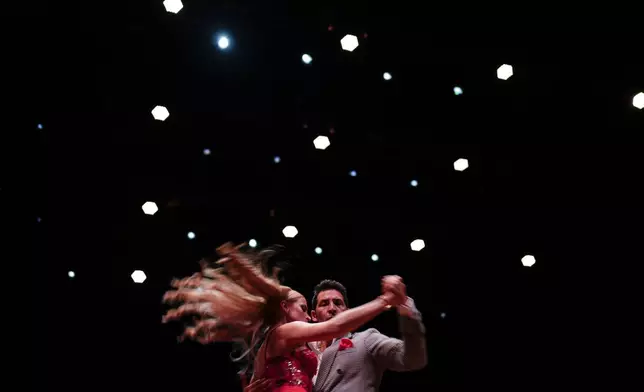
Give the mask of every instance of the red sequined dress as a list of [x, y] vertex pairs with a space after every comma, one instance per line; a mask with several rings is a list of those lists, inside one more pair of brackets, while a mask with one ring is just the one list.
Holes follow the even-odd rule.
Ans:
[[264, 371], [263, 373], [264, 377], [274, 380], [274, 387], [271, 392], [311, 392], [313, 387], [312, 379], [315, 375], [317, 371], [317, 356], [308, 346], [307, 348], [295, 350], [286, 355], [277, 356], [266, 360]]

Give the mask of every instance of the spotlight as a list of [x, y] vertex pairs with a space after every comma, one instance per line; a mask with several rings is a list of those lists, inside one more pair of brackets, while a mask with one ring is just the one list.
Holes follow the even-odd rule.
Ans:
[[325, 150], [330, 144], [328, 137], [324, 136], [317, 136], [314, 141], [314, 145], [316, 149]]
[[188, 232], [187, 236], [189, 240], [190, 238], [191, 240], [195, 238], [196, 236], [194, 232]]
[[248, 243], [250, 247], [255, 248], [257, 245], [257, 241], [254, 239], [249, 240], [249, 243]]
[[349, 174], [351, 175], [349, 176], [355, 177], [357, 176], [357, 172], [355, 170], [351, 170]]
[[309, 54], [303, 54], [302, 57], [302, 62], [307, 65], [311, 63], [313, 59]]
[[143, 271], [139, 270], [135, 270], [131, 275], [132, 280], [136, 283], [143, 283], [146, 279], [147, 278], [145, 273]]
[[230, 44], [230, 41], [228, 37], [226, 36], [220, 36], [217, 40], [217, 44], [220, 49], [224, 49], [224, 50], [228, 48]]
[[143, 210], [145, 214], [150, 215], [154, 215], [158, 210], [156, 203], [148, 201], [149, 202], [144, 203], [142, 207], [142, 211]]
[[42, 124], [38, 124], [37, 127], [40, 131], [41, 130], [43, 129], [43, 125]]
[[207, 156], [211, 154], [211, 150], [207, 148], [206, 147], [203, 151], [203, 154]]
[[74, 278], [75, 276], [75, 272], [73, 271], [68, 271], [68, 277], [70, 278]]
[[379, 256], [377, 254], [373, 254], [371, 257], [371, 260], [375, 262], [377, 262], [379, 260]]
[[341, 40], [341, 45], [344, 51], [345, 50], [351, 52], [356, 48], [359, 46], [357, 37], [353, 35], [347, 34]]
[[295, 226], [286, 226], [283, 230], [283, 235], [287, 238], [294, 238], [298, 233], [298, 231]]
[[525, 255], [521, 260], [523, 266], [528, 267], [529, 267], [533, 266], [536, 262], [536, 260], [534, 256], [530, 255]]
[[165, 0], [163, 3], [166, 10], [168, 12], [176, 14], [183, 8], [183, 4], [182, 4], [181, 0]]
[[446, 313], [442, 312], [440, 315], [440, 317], [444, 319], [446, 317]]
[[169, 116], [169, 112], [166, 107], [162, 106], [157, 106], [152, 110], [152, 114], [155, 119], [161, 121], [165, 121]]
[[275, 156], [274, 158], [274, 162], [276, 163], [280, 163], [281, 159], [279, 156]]
[[418, 185], [418, 181], [414, 180], [413, 179], [410, 183], [411, 186], [413, 187], [417, 187]]
[[315, 253], [319, 255], [322, 254], [322, 248], [318, 247], [315, 248]]
[[633, 97], [633, 101], [632, 102], [633, 106], [641, 110], [642, 109], [644, 108], [644, 92], [640, 92]]
[[463, 158], [460, 158], [454, 162], [454, 169], [457, 171], [463, 171], [469, 167], [468, 160]]
[[414, 251], [418, 251], [422, 250], [425, 246], [425, 244], [423, 240], [421, 239], [417, 239], [413, 241], [412, 241], [410, 245], [412, 250]]
[[37, 223], [40, 223], [41, 222], [41, 218], [39, 217], [37, 217]]
[[459, 87], [458, 86], [454, 87], [453, 91], [456, 96], [461, 95], [463, 94], [463, 90]]
[[392, 79], [392, 75], [390, 73], [386, 72], [383, 74], [383, 78], [386, 82], [387, 81]]
[[513, 74], [513, 68], [512, 66], [507, 64], [502, 64], [497, 70], [497, 77], [502, 80], [506, 80], [510, 78]]

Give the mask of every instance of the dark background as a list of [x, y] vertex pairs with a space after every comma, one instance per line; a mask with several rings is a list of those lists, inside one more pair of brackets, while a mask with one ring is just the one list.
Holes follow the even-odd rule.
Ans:
[[[404, 374], [386, 373], [381, 390], [534, 390], [589, 387], [621, 388], [637, 371], [633, 361], [638, 303], [642, 230], [642, 139], [644, 112], [631, 106], [632, 96], [644, 90], [643, 61], [629, 7], [614, 16], [604, 10], [550, 11], [530, 4], [508, 8], [407, 2], [374, 5], [363, 2], [294, 2], [186, 1], [179, 15], [166, 13], [160, 1], [52, 3], [33, 9], [39, 39], [33, 81], [41, 87], [25, 129], [35, 144], [30, 197], [38, 272], [34, 278], [35, 317], [47, 323], [41, 339], [32, 344], [34, 383], [39, 390], [240, 390], [226, 345], [177, 344], [178, 325], [161, 325], [161, 297], [172, 278], [197, 271], [197, 261], [225, 241], [286, 245], [287, 282], [309, 296], [314, 285], [323, 278], [337, 278], [347, 286], [352, 305], [368, 301], [378, 294], [379, 278], [386, 273], [403, 275], [427, 325], [429, 364], [423, 371]], [[395, 313], [384, 314], [369, 325], [396, 337]], [[361, 44], [352, 54], [341, 50], [339, 40], [347, 33], [358, 35]], [[219, 51], [212, 38], [221, 31], [233, 38], [229, 51]], [[514, 66], [514, 76], [507, 81], [496, 79], [496, 68], [505, 62]], [[165, 122], [155, 121], [149, 112], [157, 105], [167, 106], [171, 115]], [[332, 144], [325, 152], [312, 148], [316, 135], [329, 135]], [[143, 215], [141, 204], [154, 200], [161, 210], [154, 216]], [[143, 269], [149, 278], [139, 286], [129, 279], [133, 269]], [[471, 163], [465, 172], [454, 172], [452, 163], [463, 156]], [[410, 251], [409, 242], [422, 237], [428, 246], [420, 253]], [[294, 239], [284, 239], [281, 229], [294, 224], [300, 232]], [[537, 264], [525, 269], [519, 260], [527, 253], [536, 256]], [[300, 58], [306, 52], [314, 58], [307, 67]], [[465, 90], [462, 96], [452, 94], [456, 84]], [[393, 73], [391, 82], [381, 79], [384, 71]]]

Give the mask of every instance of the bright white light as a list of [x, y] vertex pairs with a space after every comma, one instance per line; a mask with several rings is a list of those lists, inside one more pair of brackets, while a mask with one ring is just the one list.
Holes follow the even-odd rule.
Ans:
[[444, 319], [446, 317], [446, 313], [442, 312], [440, 315], [440, 317]]
[[165, 0], [163, 3], [167, 12], [169, 12], [177, 14], [183, 7], [181, 0]]
[[310, 64], [312, 62], [313, 58], [308, 54], [303, 54], [302, 57], [302, 62], [305, 64]]
[[315, 138], [314, 143], [316, 149], [324, 150], [325, 149], [330, 145], [330, 142], [327, 136], [319, 136]]
[[42, 124], [38, 124], [37, 127], [40, 131], [41, 130], [43, 129], [43, 125]]
[[460, 87], [456, 86], [453, 90], [455, 95], [461, 95], [463, 94], [463, 90]]
[[68, 277], [70, 278], [74, 278], [75, 276], [75, 272], [73, 271], [69, 271], [68, 273]]
[[281, 159], [279, 156], [275, 156], [274, 158], [274, 162], [276, 163], [280, 163]]
[[136, 283], [143, 283], [146, 279], [147, 278], [144, 272], [140, 270], [135, 270], [131, 275], [132, 280]]
[[142, 205], [142, 209], [146, 215], [154, 215], [158, 210], [156, 203], [148, 201]]
[[193, 239], [195, 238], [195, 233], [191, 232], [188, 232], [187, 237], [192, 240]]
[[358, 47], [358, 39], [357, 37], [353, 35], [347, 34], [341, 40], [341, 45], [343, 49], [344, 50], [352, 52], [354, 49]]
[[218, 48], [224, 49], [228, 48], [230, 43], [229, 38], [225, 36], [223, 36], [218, 39], [217, 44], [220, 47]]
[[255, 239], [251, 239], [250, 241], [249, 239], [249, 246], [255, 248], [257, 245], [257, 241]]
[[644, 107], [644, 92], [640, 92], [633, 97], [633, 106], [639, 109], [643, 109]]
[[315, 248], [315, 253], [319, 255], [322, 254], [322, 248], [318, 247]]
[[207, 148], [206, 147], [203, 151], [203, 154], [207, 156], [211, 154], [211, 150]]
[[288, 238], [294, 238], [298, 233], [298, 231], [295, 226], [286, 226], [282, 231], [284, 236]]
[[383, 79], [387, 81], [392, 79], [392, 75], [390, 73], [386, 72], [383, 75]]
[[507, 64], [502, 64], [497, 70], [497, 76], [499, 79], [506, 80], [510, 78], [513, 74], [513, 68], [512, 66]]
[[161, 121], [165, 121], [169, 116], [169, 112], [166, 107], [162, 106], [157, 106], [152, 110], [152, 114], [155, 119]]
[[525, 255], [521, 260], [522, 264], [526, 267], [530, 267], [536, 263], [536, 260], [534, 256], [530, 255]]
[[425, 244], [423, 240], [421, 239], [417, 239], [413, 241], [412, 241], [410, 245], [412, 250], [414, 251], [418, 251], [422, 250], [425, 246]]
[[417, 187], [418, 183], [418, 181], [414, 180], [413, 179], [410, 183], [411, 186], [413, 187]]
[[377, 254], [373, 254], [371, 257], [371, 260], [375, 262], [377, 262], [379, 260], [379, 256]]
[[354, 177], [357, 176], [357, 172], [354, 170], [353, 170], [349, 172], [350, 176]]
[[454, 162], [454, 169], [457, 171], [463, 171], [469, 167], [468, 160], [463, 158], [460, 158]]

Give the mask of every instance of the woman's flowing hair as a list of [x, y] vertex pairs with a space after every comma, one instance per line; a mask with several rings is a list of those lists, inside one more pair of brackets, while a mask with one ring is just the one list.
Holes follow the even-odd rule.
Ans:
[[213, 263], [207, 260], [201, 261], [201, 272], [182, 279], [174, 279], [171, 284], [175, 289], [164, 294], [164, 302], [173, 303], [182, 303], [179, 307], [169, 310], [163, 318], [163, 322], [191, 317], [195, 325], [186, 327], [179, 340], [192, 339], [204, 344], [221, 341], [233, 342], [235, 350], [230, 356], [233, 361], [244, 365], [239, 372], [246, 374], [252, 373], [252, 363], [269, 330], [282, 319], [280, 304], [281, 300], [289, 300], [290, 288], [279, 283], [279, 267], [269, 268], [269, 260], [281, 249], [276, 246], [259, 251], [242, 250], [242, 245], [235, 247], [229, 242], [216, 249], [221, 259]]

